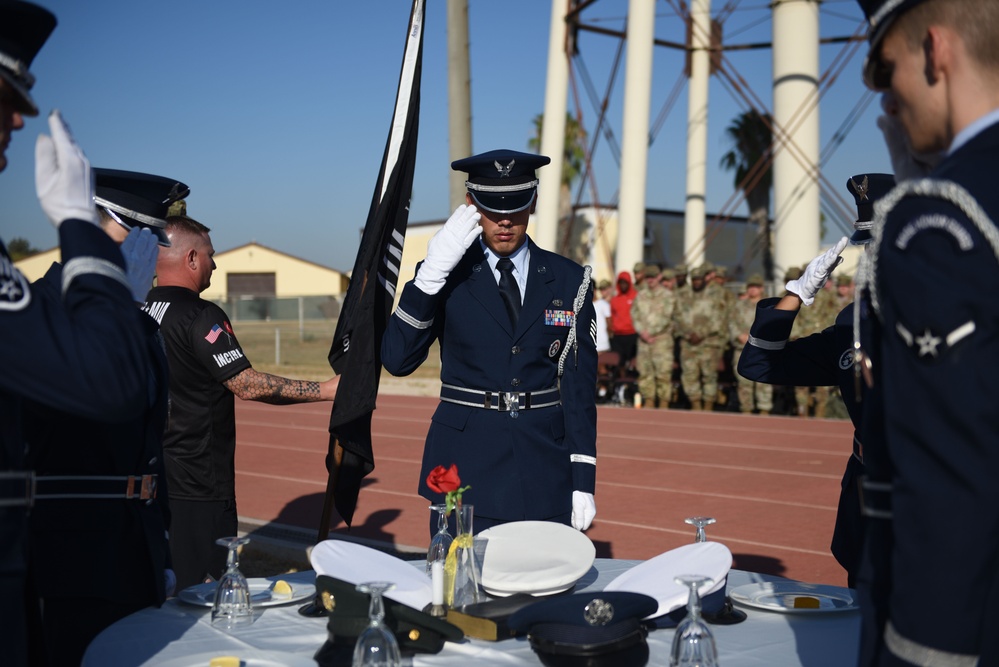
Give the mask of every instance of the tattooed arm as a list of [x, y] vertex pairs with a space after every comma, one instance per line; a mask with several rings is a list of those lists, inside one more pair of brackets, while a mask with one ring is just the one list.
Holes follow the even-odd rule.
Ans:
[[223, 383], [226, 387], [241, 399], [280, 405], [298, 403], [324, 401], [333, 401], [339, 382], [339, 375], [324, 382], [296, 380], [257, 371], [252, 368], [248, 368]]

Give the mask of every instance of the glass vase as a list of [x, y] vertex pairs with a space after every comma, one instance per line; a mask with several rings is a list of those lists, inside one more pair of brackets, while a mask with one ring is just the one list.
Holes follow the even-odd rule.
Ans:
[[456, 534], [445, 563], [445, 603], [448, 607], [455, 608], [479, 602], [482, 598], [479, 588], [480, 577], [475, 556], [473, 532], [474, 505], [463, 505], [456, 506]]

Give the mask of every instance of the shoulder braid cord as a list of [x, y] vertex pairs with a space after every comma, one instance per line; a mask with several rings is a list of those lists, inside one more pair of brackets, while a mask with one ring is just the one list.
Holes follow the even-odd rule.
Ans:
[[578, 316], [585, 302], [587, 291], [590, 283], [592, 271], [592, 267], [587, 264], [584, 268], [583, 278], [578, 290], [573, 305], [574, 313], [571, 327], [567, 338], [566, 343], [558, 362], [558, 377], [562, 377], [564, 370], [564, 364], [571, 348], [574, 352], [578, 352], [577, 329]]
[[[864, 290], [868, 290], [875, 313], [880, 317], [881, 313], [879, 296], [876, 288], [877, 268], [877, 255], [883, 239], [885, 222], [888, 215], [904, 197], [925, 197], [939, 199], [952, 203], [965, 214], [985, 238], [991, 247], [995, 256], [999, 260], [999, 230], [981, 206], [965, 188], [951, 181], [925, 178], [903, 182], [898, 185], [883, 198], [875, 203], [873, 224], [871, 230], [872, 237], [870, 250], [862, 255], [858, 268], [855, 289], [855, 304], [853, 316], [854, 350], [860, 350], [860, 299]], [[856, 354], [854, 364], [858, 363]]]

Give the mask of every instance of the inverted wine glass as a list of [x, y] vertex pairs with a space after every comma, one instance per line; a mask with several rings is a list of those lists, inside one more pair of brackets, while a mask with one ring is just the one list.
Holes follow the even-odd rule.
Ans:
[[250, 541], [248, 537], [224, 537], [216, 540], [216, 544], [228, 548], [226, 571], [218, 582], [212, 609], [212, 624], [226, 630], [232, 630], [252, 623], [254, 619], [248, 582], [238, 568], [238, 548]]
[[707, 541], [705, 530], [704, 530], [706, 526], [716, 523], [716, 519], [711, 517], [697, 516], [685, 518], [685, 523], [692, 525], [696, 528], [695, 537], [695, 543], [702, 543]]
[[681, 575], [674, 578], [675, 582], [689, 589], [686, 617], [677, 626], [672, 645], [670, 667], [718, 667], [717, 649], [713, 635], [701, 617], [699, 589], [713, 583], [712, 579], [699, 575]]
[[370, 595], [369, 616], [369, 626], [358, 636], [353, 655], [352, 667], [401, 667], [401, 655], [397, 640], [383, 621], [385, 613], [382, 595], [396, 586], [391, 582], [368, 582], [356, 585], [358, 591]]

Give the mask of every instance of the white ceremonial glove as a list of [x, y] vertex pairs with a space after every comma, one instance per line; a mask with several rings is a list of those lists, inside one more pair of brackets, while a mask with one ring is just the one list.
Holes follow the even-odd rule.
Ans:
[[814, 301], [815, 295], [823, 288], [833, 269], [844, 260], [839, 256], [850, 240], [844, 235], [836, 245], [815, 258], [808, 264], [800, 278], [786, 282], [785, 290], [799, 296], [805, 306], [810, 306]]
[[942, 156], [938, 153], [924, 154], [914, 153], [901, 123], [897, 117], [888, 113], [888, 107], [893, 104], [890, 93], [884, 93], [881, 98], [881, 106], [886, 113], [878, 117], [876, 122], [883, 135], [892, 165], [896, 183], [900, 183], [904, 181], [922, 178], [928, 175], [940, 160]]
[[176, 592], [176, 587], [177, 581], [176, 576], [173, 570], [168, 568], [164, 570], [165, 593], [168, 598], [173, 596]]
[[94, 200], [94, 186], [90, 163], [73, 138], [59, 111], [55, 110], [48, 117], [51, 136], [40, 134], [36, 142], [36, 162], [35, 169], [36, 191], [42, 208], [57, 229], [66, 219], [78, 219], [98, 225], [99, 220]]
[[574, 490], [572, 494], [572, 505], [571, 524], [573, 528], [580, 531], [584, 531], [588, 529], [596, 515], [596, 511], [595, 500], [593, 494]]
[[425, 294], [432, 295], [438, 293], [445, 283], [447, 277], [464, 255], [466, 251], [483, 230], [478, 224], [481, 216], [474, 205], [460, 205], [452, 214], [442, 229], [437, 232], [428, 243], [427, 256], [416, 275], [414, 283]]
[[130, 231], [120, 247], [123, 256], [126, 264], [126, 276], [135, 302], [142, 303], [150, 289], [155, 271], [159, 248], [157, 237], [147, 228], [135, 226]]

